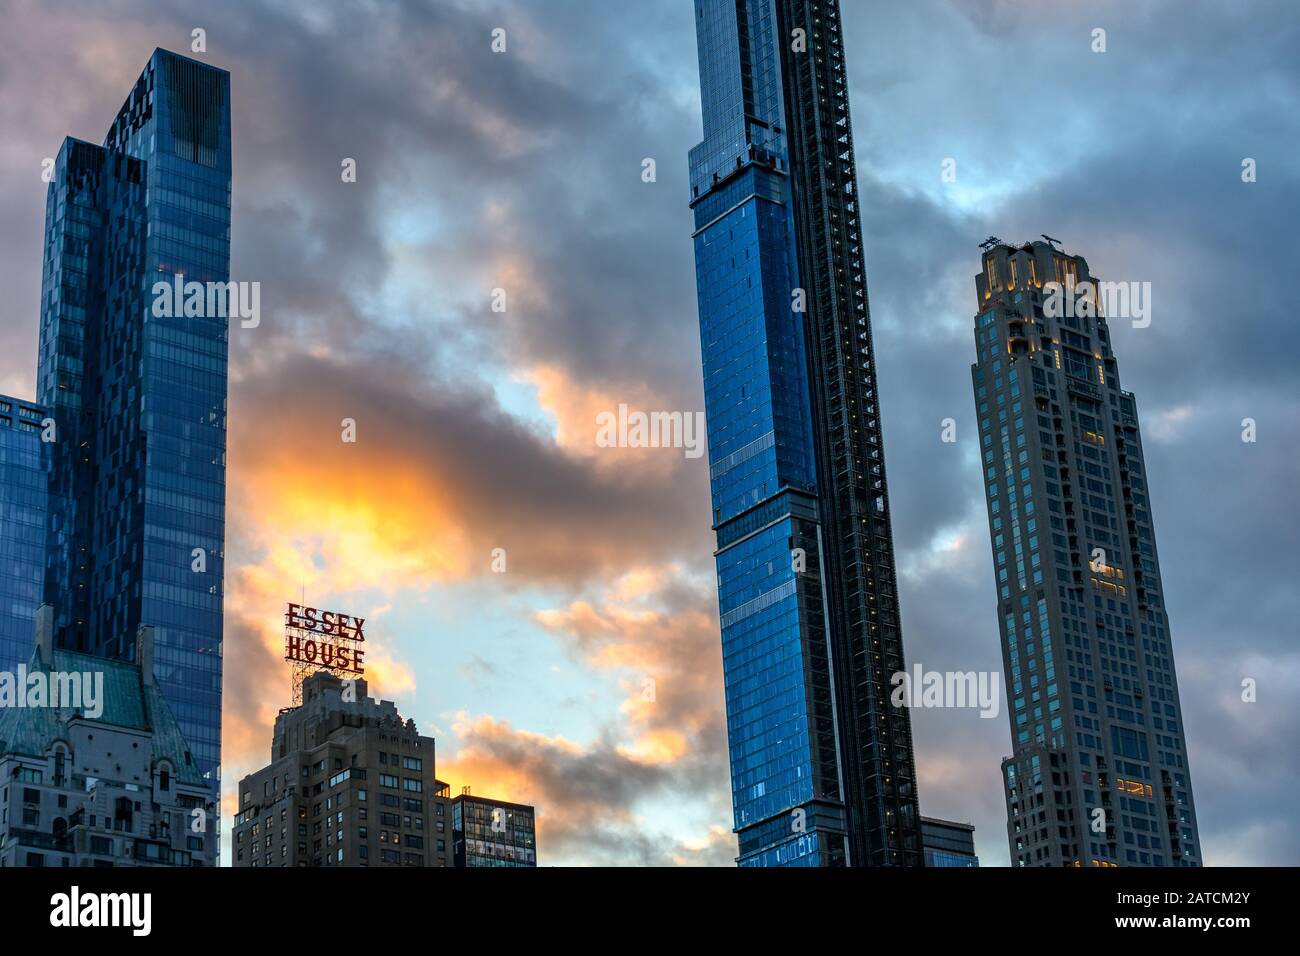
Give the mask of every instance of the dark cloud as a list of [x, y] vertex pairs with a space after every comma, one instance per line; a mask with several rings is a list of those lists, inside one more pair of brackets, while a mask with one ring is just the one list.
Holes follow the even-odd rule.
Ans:
[[[612, 465], [599, 467], [561, 452], [550, 439], [503, 413], [487, 395], [429, 382], [417, 366], [391, 355], [385, 362], [341, 361], [296, 354], [240, 381], [231, 401], [230, 469], [241, 476], [230, 496], [232, 521], [273, 524], [289, 506], [326, 514], [332, 503], [374, 507], [373, 537], [376, 555], [402, 565], [409, 556], [429, 553], [412, 565], [416, 573], [437, 579], [490, 573], [491, 551], [506, 550], [506, 585], [543, 582], [571, 585], [614, 574], [641, 563], [670, 560], [692, 528], [678, 519], [682, 488], [704, 489], [701, 460], [689, 461], [673, 449], [664, 449], [654, 469], [625, 449], [609, 449]], [[356, 423], [356, 443], [342, 441], [344, 419]]]

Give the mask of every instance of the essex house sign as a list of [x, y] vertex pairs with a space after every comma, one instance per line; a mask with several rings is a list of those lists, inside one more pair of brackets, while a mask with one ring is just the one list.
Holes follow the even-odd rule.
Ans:
[[302, 681], [309, 672], [324, 670], [344, 678], [361, 677], [364, 673], [364, 629], [365, 619], [333, 611], [327, 611], [288, 602], [285, 615], [285, 659], [293, 666], [293, 692], [295, 705], [300, 704]]

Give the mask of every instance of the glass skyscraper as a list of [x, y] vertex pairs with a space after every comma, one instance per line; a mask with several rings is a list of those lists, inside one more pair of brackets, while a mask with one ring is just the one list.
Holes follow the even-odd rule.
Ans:
[[36, 610], [42, 602], [50, 454], [50, 443], [41, 440], [47, 413], [35, 403], [0, 395], [0, 671], [13, 672], [18, 664], [30, 660], [34, 643]]
[[229, 277], [231, 158], [228, 72], [156, 49], [99, 146], [68, 137], [59, 152], [47, 197], [37, 396], [58, 426], [58, 440], [52, 444], [44, 592], [55, 613], [56, 641], [68, 649], [129, 660], [139, 624], [152, 625], [155, 638], [154, 671], [200, 768], [215, 783], [220, 760], [226, 410], [228, 319], [209, 314], [160, 317], [154, 309], [153, 284], [183, 275], [186, 282], [225, 283]]
[[836, 0], [695, 0], [705, 139], [689, 154], [694, 233], [734, 817], [741, 866], [921, 865], [922, 855], [909, 715], [889, 702], [891, 675], [904, 669], [839, 9]]
[[1015, 247], [990, 238], [977, 279], [976, 361], [972, 370], [988, 505], [1014, 753], [1002, 762], [1013, 866], [1157, 866], [1202, 864], [1171, 643], [1154, 535], [1152, 512], [1134, 396], [1122, 390], [1104, 310], [1085, 260], [1038, 241]]

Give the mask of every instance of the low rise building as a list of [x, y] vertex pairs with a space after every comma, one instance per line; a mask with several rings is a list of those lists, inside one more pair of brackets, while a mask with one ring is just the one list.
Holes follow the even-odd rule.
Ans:
[[435, 740], [419, 734], [413, 720], [402, 720], [394, 703], [369, 698], [365, 679], [344, 680], [324, 670], [307, 676], [302, 685], [302, 705], [281, 712], [275, 723], [270, 764], [241, 780], [232, 840], [232, 862], [235, 867], [279, 866], [449, 866], [451, 839], [449, 788], [435, 777]]
[[0, 866], [104, 867], [109, 866], [211, 866], [217, 863], [219, 816], [212, 797], [215, 787], [201, 772], [154, 677], [153, 629], [141, 627], [136, 638], [136, 663], [129, 663], [53, 648], [53, 610], [46, 604], [36, 613], [36, 647], [29, 661], [14, 673], [0, 672]]
[[458, 867], [533, 867], [537, 866], [536, 851], [535, 812], [532, 806], [472, 795], [467, 789], [452, 800], [452, 820], [454, 865]]
[[921, 829], [923, 841], [924, 865], [928, 867], [979, 867], [979, 862], [975, 850], [973, 825], [922, 816]]

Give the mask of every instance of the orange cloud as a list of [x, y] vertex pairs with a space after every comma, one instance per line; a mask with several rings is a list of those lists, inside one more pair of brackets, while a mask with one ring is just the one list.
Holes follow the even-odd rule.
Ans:
[[693, 788], [690, 780], [677, 776], [673, 768], [626, 753], [603, 740], [584, 747], [564, 739], [514, 730], [508, 723], [487, 717], [472, 719], [462, 713], [455, 722], [456, 736], [463, 744], [455, 755], [437, 758], [437, 776], [451, 785], [453, 794], [467, 784], [475, 794], [534, 805], [537, 813], [538, 856], [542, 865], [587, 861], [651, 865], [727, 865], [735, 858], [735, 838], [721, 827], [710, 827], [704, 835], [695, 838], [653, 833], [646, 820], [634, 810], [639, 801], [671, 792], [680, 797]]
[[671, 761], [696, 748], [711, 751], [720, 744], [721, 653], [712, 593], [686, 580], [679, 567], [661, 566], [635, 569], [615, 579], [597, 604], [579, 598], [564, 608], [539, 611], [534, 618], [547, 629], [572, 641], [590, 667], [631, 672], [622, 684], [626, 695], [622, 709], [629, 719], [634, 736], [623, 745], [629, 754]]
[[[590, 667], [630, 670], [625, 707], [629, 731], [607, 757], [631, 767], [688, 765], [697, 752], [716, 760], [722, 718], [717, 714], [718, 654], [708, 603], [671, 609], [657, 605], [682, 586], [673, 568], [632, 564], [680, 546], [680, 532], [660, 519], [679, 490], [643, 469], [607, 472], [521, 426], [478, 398], [432, 392], [409, 368], [372, 366], [322, 355], [260, 356], [241, 381], [231, 415], [224, 741], [223, 763], [227, 789], [266, 761], [276, 713], [289, 703], [289, 671], [282, 659], [283, 604], [305, 593], [309, 603], [333, 601], [346, 612], [348, 597], [364, 593], [388, 606], [438, 583], [489, 574], [492, 549], [505, 548], [509, 569], [502, 584], [599, 580], [617, 572], [607, 596], [588, 604], [584, 621], [581, 601], [539, 619], [580, 648]], [[367, 676], [374, 694], [401, 700], [416, 689], [416, 673], [386, 645], [381, 627], [368, 635]], [[467, 782], [507, 798], [530, 792], [536, 775], [470, 749], [456, 755]], [[519, 742], [543, 753], [565, 752], [565, 742], [523, 735]], [[641, 674], [656, 682], [656, 696], [640, 701]], [[709, 667], [681, 660], [707, 647]], [[344, 418], [354, 420], [356, 442], [344, 441]], [[557, 395], [565, 388], [558, 374], [549, 380]]]
[[598, 416], [607, 413], [616, 414], [620, 403], [631, 409], [647, 412], [673, 410], [667, 401], [645, 386], [603, 383], [595, 384], [579, 384], [563, 369], [554, 365], [535, 365], [518, 374], [517, 378], [536, 387], [540, 406], [556, 419], [557, 424], [556, 441], [565, 452], [587, 458], [596, 466], [616, 469], [625, 467], [634, 459], [638, 468], [653, 467], [660, 473], [668, 473], [680, 464], [683, 455], [680, 449], [645, 447], [603, 447], [597, 444]]

